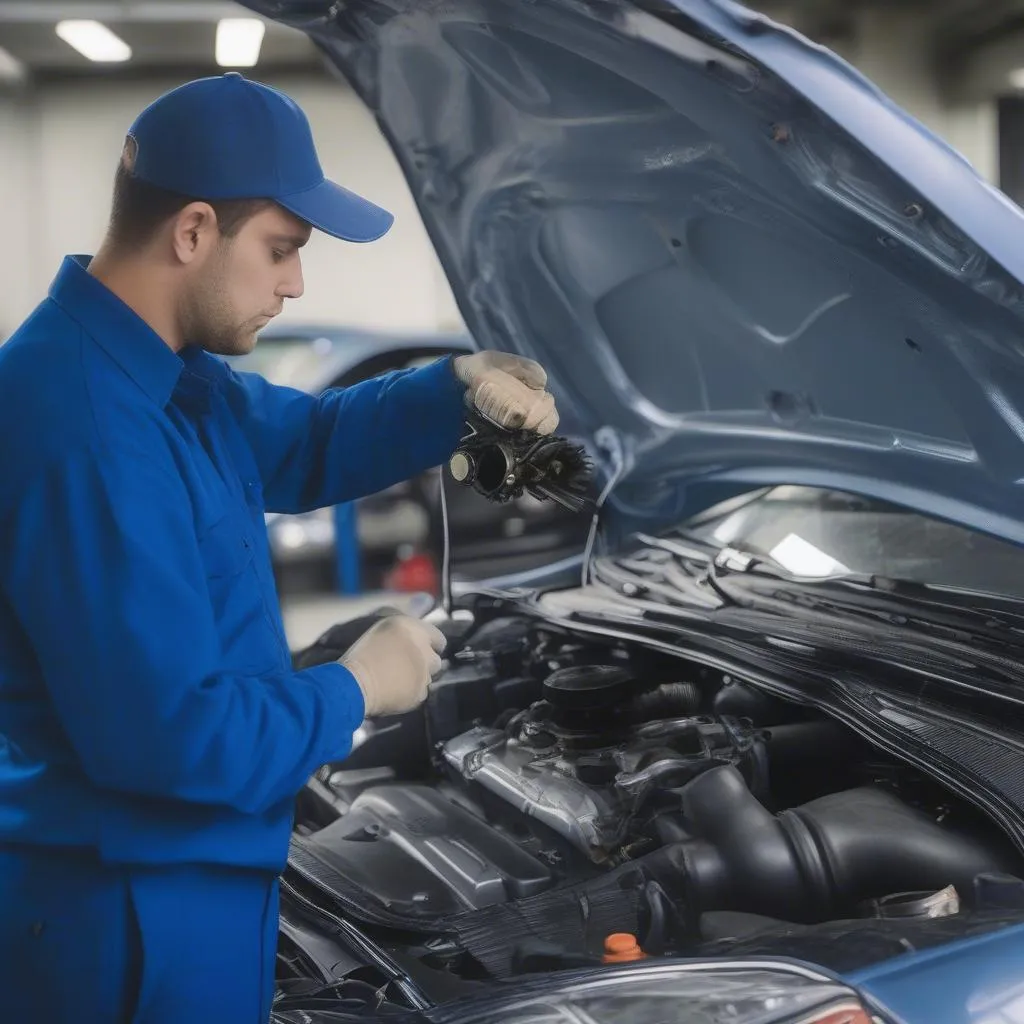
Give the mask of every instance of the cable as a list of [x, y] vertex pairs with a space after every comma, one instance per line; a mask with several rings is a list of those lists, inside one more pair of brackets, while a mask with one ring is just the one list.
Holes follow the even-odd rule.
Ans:
[[590, 575], [590, 565], [592, 554], [598, 531], [601, 506], [600, 500], [595, 506], [583, 555], [581, 578], [581, 586], [585, 586], [588, 584]]
[[627, 463], [624, 452], [615, 435], [605, 427], [597, 432], [595, 440], [607, 451], [612, 467], [608, 480], [596, 501], [583, 557], [581, 576], [581, 586], [587, 586], [591, 576], [591, 563], [598, 533], [601, 513], [604, 504], [611, 492], [625, 472]]
[[438, 468], [439, 477], [443, 540], [442, 549], [441, 588], [442, 608], [447, 619], [451, 617], [452, 600], [451, 587], [451, 546], [450, 527], [447, 504], [444, 466]]

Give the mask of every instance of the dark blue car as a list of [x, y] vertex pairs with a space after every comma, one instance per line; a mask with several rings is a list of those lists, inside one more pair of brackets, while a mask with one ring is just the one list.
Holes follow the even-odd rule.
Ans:
[[[248, 6], [305, 31], [371, 110], [396, 153], [476, 343], [538, 358], [546, 368], [566, 418], [585, 432], [601, 490], [593, 538], [569, 572], [463, 594], [453, 615], [431, 613], [450, 637], [447, 667], [415, 714], [365, 723], [346, 762], [325, 766], [302, 792], [283, 890], [277, 1020], [314, 1022], [395, 1019], [470, 1024], [868, 1024], [992, 1024], [1024, 1019], [1024, 217], [961, 158], [829, 52], [724, 0], [249, 0]], [[341, 630], [302, 657], [327, 659], [349, 639]]]

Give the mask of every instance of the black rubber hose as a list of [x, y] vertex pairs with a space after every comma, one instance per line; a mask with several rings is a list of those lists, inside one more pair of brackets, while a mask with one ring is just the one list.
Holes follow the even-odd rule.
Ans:
[[870, 787], [829, 795], [775, 817], [752, 796], [739, 772], [730, 765], [707, 771], [680, 789], [683, 816], [694, 839], [677, 847], [693, 905], [700, 910], [738, 910], [802, 922], [822, 921], [855, 911], [856, 905], [866, 899], [906, 890], [937, 890], [953, 883], [961, 894], [971, 894], [974, 876], [1003, 869], [1002, 859], [971, 838], [944, 829], [888, 792]]
[[850, 730], [831, 720], [799, 722], [773, 726], [760, 732], [765, 742], [768, 784], [762, 790], [752, 789], [755, 795], [773, 811], [807, 802], [860, 784], [863, 779], [854, 773], [855, 766], [863, 762], [865, 754], [865, 743]]
[[630, 716], [633, 722], [640, 723], [663, 718], [691, 716], [697, 712], [701, 699], [701, 691], [693, 682], [674, 682], [663, 684], [649, 691], [637, 695], [630, 704]]
[[843, 764], [852, 762], [863, 751], [864, 743], [852, 731], [833, 721], [825, 720], [772, 726], [765, 731], [768, 756], [773, 772], [808, 771], [810, 766], [828, 767], [837, 763]]
[[844, 905], [908, 890], [938, 890], [953, 884], [961, 894], [970, 895], [977, 875], [1009, 867], [1001, 852], [988, 849], [979, 839], [941, 827], [923, 812], [902, 803], [896, 796], [880, 789], [865, 787], [826, 796], [779, 816], [793, 841], [803, 832], [817, 849], [817, 856], [832, 879], [834, 893], [841, 897]]
[[759, 726], [765, 726], [791, 721], [793, 716], [793, 707], [743, 683], [732, 681], [727, 683], [714, 695], [712, 706], [714, 715], [749, 718]]

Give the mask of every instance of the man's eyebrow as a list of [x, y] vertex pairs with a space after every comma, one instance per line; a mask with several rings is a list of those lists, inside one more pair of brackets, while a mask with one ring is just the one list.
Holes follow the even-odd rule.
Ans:
[[270, 237], [271, 242], [290, 244], [296, 248], [301, 248], [307, 243], [308, 237], [302, 235], [288, 234], [275, 234]]

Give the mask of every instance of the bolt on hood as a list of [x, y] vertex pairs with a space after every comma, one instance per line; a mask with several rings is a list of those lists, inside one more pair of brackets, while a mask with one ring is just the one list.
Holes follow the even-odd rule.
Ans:
[[787, 483], [835, 487], [890, 500], [1016, 541], [1024, 541], [1024, 215], [952, 151], [833, 54], [725, 0], [345, 0], [339, 3], [248, 0], [248, 6], [307, 31], [375, 113], [405, 172], [469, 327], [481, 346], [517, 351], [542, 361], [550, 374], [568, 425], [589, 437], [607, 474], [618, 459], [626, 467], [611, 504], [632, 523], [670, 520], [685, 507], [689, 488], [711, 481], [742, 486]]

